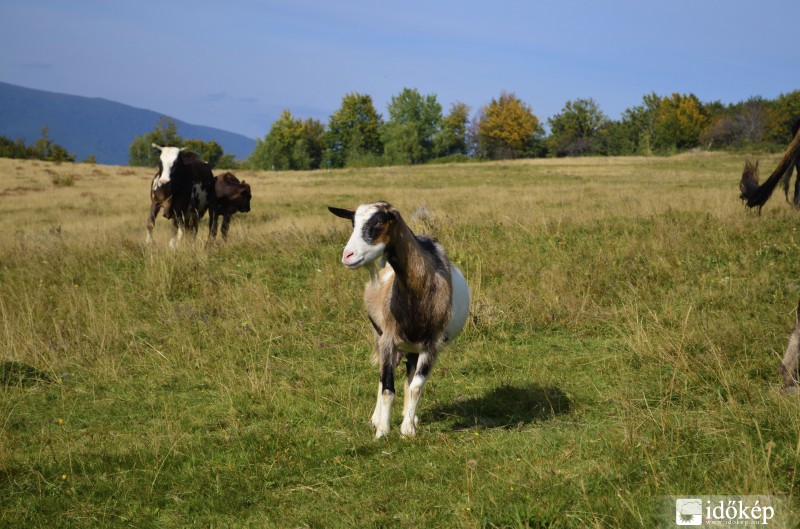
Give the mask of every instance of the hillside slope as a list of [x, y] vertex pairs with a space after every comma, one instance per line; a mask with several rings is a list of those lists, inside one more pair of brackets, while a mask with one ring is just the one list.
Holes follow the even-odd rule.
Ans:
[[[27, 88], [0, 82], [0, 134], [14, 140], [21, 138], [30, 143], [39, 138], [43, 127], [48, 126], [50, 139], [64, 147], [81, 160], [93, 153], [98, 163], [124, 165], [128, 163], [128, 148], [133, 138], [153, 129], [160, 117], [165, 114], [134, 107], [100, 98], [92, 98], [62, 94]], [[232, 153], [238, 158], [246, 158], [256, 146], [255, 140], [242, 135], [209, 127], [194, 125], [175, 119], [179, 134], [183, 137], [208, 141], [213, 140], [221, 145], [226, 153]]]

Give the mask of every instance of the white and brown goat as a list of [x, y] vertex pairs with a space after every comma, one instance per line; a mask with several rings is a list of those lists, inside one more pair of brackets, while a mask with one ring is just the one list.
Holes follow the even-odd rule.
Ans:
[[449, 261], [442, 246], [434, 239], [415, 235], [392, 205], [383, 201], [361, 205], [355, 210], [328, 207], [332, 213], [352, 222], [353, 232], [343, 252], [342, 263], [349, 268], [367, 267], [371, 277], [365, 288], [364, 299], [369, 318], [376, 332], [375, 351], [380, 368], [377, 401], [372, 420], [378, 439], [389, 433], [391, 409], [395, 397], [394, 370], [402, 357], [406, 357], [406, 377], [404, 387], [404, 405], [401, 433], [406, 436], [414, 436], [418, 422], [416, 410], [423, 388], [439, 352], [462, 331], [468, 316], [470, 293], [467, 283], [459, 269]]

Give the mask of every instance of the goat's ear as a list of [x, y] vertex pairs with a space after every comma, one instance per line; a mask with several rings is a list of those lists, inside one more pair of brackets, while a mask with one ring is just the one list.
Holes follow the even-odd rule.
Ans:
[[160, 151], [164, 148], [154, 143], [151, 143], [151, 147]]
[[353, 221], [355, 216], [355, 211], [347, 209], [332, 207], [328, 207], [329, 211], [335, 215], [341, 218], [347, 219]]

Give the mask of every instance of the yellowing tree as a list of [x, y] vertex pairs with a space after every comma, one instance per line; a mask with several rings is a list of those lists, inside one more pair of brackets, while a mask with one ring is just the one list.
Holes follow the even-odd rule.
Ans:
[[667, 152], [675, 150], [681, 151], [698, 146], [701, 133], [706, 129], [709, 120], [703, 105], [696, 96], [692, 94], [686, 95], [675, 93], [668, 97], [662, 98], [656, 112], [654, 128], [654, 142], [657, 150]]
[[529, 153], [534, 144], [535, 136], [539, 130], [539, 121], [530, 108], [512, 93], [503, 92], [498, 99], [494, 99], [487, 105], [482, 108], [477, 125], [477, 136], [480, 155], [493, 159], [505, 159], [522, 157]]

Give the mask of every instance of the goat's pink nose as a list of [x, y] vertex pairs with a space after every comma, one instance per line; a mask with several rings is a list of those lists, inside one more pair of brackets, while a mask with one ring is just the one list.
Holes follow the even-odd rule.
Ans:
[[346, 250], [343, 252], [343, 256], [342, 260], [346, 262], [352, 259], [355, 254], [355, 251], [351, 250]]

